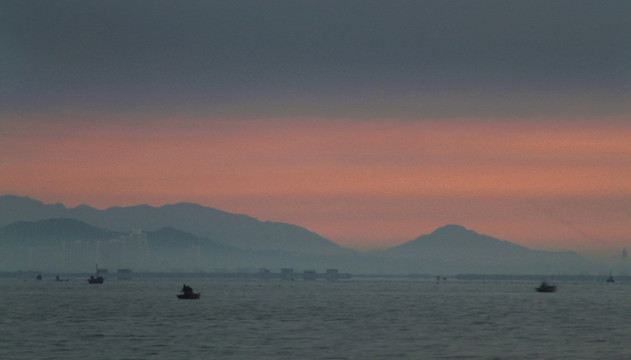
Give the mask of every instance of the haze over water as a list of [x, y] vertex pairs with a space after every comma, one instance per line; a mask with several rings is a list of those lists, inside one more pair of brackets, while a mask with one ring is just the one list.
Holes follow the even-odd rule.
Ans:
[[67, 0], [40, 2], [0, 1], [3, 47], [0, 89], [0, 194], [27, 196], [72, 207], [85, 204], [101, 209], [114, 206], [153, 205], [192, 202], [261, 219], [300, 225], [346, 247], [362, 250], [386, 249], [448, 224], [457, 224], [538, 250], [578, 251], [586, 255], [617, 256], [628, 243], [631, 208], [631, 68], [630, 64], [631, 1], [551, 1], [297, 1], [110, 2]]
[[[310, 281], [187, 279], [136, 279], [129, 281], [108, 280], [102, 285], [90, 285], [82, 278], [73, 278], [70, 282], [0, 279], [0, 354], [6, 359], [210, 359], [496, 359], [625, 359], [631, 356], [628, 343], [631, 288], [628, 283], [580, 282], [559, 282], [559, 292], [550, 294], [535, 293], [532, 281], [459, 281], [449, 279], [445, 282], [402, 280], [398, 281], [356, 280], [334, 282]], [[184, 282], [203, 294], [198, 301], [182, 301], [175, 298]]]

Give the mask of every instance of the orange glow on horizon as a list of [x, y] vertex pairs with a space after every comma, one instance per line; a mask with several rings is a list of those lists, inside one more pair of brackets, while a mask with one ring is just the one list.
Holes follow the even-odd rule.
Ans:
[[122, 122], [96, 123], [86, 127], [35, 123], [4, 128], [0, 145], [1, 193], [29, 196], [47, 202], [63, 202], [67, 207], [85, 203], [98, 208], [146, 203], [156, 206], [183, 201], [190, 201], [267, 220], [288, 222], [306, 227], [344, 246], [363, 248], [383, 247], [406, 241], [445, 223], [460, 223], [476, 231], [545, 247], [544, 241], [566, 242], [559, 236], [576, 236], [562, 226], [534, 211], [513, 204], [514, 199], [564, 199], [573, 204], [560, 211], [598, 232], [605, 231], [608, 240], [619, 239], [627, 230], [628, 212], [614, 217], [617, 222], [604, 229], [598, 225], [604, 215], [617, 214], [601, 209], [595, 214], [580, 214], [576, 204], [588, 199], [613, 199], [617, 211], [631, 200], [631, 125], [599, 126], [593, 122], [530, 123], [522, 121], [500, 123], [476, 120], [399, 122], [385, 121], [240, 121], [163, 119], [157, 127], [137, 119], [131, 126]]

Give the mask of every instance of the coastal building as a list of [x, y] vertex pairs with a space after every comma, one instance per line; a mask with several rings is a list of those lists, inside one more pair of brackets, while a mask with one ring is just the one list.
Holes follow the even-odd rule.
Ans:
[[118, 268], [122, 265], [121, 262], [124, 257], [125, 249], [124, 244], [121, 240], [117, 239], [113, 239], [105, 241], [100, 241], [98, 244], [98, 263], [107, 266], [114, 268]]
[[150, 255], [147, 240], [147, 234], [139, 230], [134, 230], [128, 234], [121, 236], [120, 240], [124, 243], [124, 252], [122, 266], [129, 267], [133, 266], [136, 267], [142, 267], [149, 263]]
[[30, 248], [30, 259], [29, 268], [34, 269], [50, 271], [57, 269], [59, 269], [62, 264], [60, 253], [55, 248], [47, 246], [37, 246]]
[[329, 281], [335, 281], [339, 279], [339, 273], [338, 269], [327, 269], [325, 274], [325, 278]]
[[303, 273], [303, 279], [309, 281], [316, 280], [317, 278], [317, 273], [313, 270], [305, 270]]
[[95, 263], [97, 263], [97, 244], [93, 242], [92, 242], [78, 240], [70, 242], [64, 242], [63, 246], [64, 260], [64, 268], [68, 271], [91, 271], [94, 267]]
[[133, 274], [132, 270], [127, 268], [122, 268], [124, 269], [118, 269], [117, 272], [117, 276], [119, 280], [131, 280], [133, 276]]
[[280, 276], [282, 280], [293, 280], [295, 275], [294, 272], [295, 271], [291, 268], [282, 268], [281, 271]]

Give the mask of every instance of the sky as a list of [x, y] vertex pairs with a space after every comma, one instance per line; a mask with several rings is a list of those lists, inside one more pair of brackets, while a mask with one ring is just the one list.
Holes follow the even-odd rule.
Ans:
[[398, 245], [447, 224], [459, 224], [476, 231], [536, 249], [616, 256], [631, 243], [631, 26], [631, 1], [56, 1], [0, 1], [0, 194], [21, 195], [70, 207], [85, 204], [102, 209], [113, 206], [191, 202], [257, 218], [301, 225], [345, 247], [368, 251]]

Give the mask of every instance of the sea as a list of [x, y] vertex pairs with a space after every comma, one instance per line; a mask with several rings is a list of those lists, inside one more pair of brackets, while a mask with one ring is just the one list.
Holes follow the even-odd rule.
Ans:
[[[375, 359], [631, 359], [631, 282], [577, 281], [557, 282], [558, 291], [554, 293], [537, 293], [534, 289], [539, 283], [525, 280], [412, 280], [354, 279], [335, 281], [292, 281], [251, 279], [179, 278], [161, 278], [107, 279], [103, 285], [89, 285], [85, 278], [73, 278], [68, 281], [0, 278], [0, 359], [14, 360], [53, 359]], [[179, 300], [175, 298], [185, 283], [201, 294], [200, 300]]]

